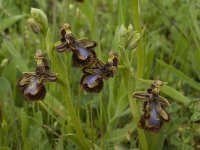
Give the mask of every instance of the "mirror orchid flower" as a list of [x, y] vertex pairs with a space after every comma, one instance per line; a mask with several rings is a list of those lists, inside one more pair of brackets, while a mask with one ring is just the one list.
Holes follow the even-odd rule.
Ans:
[[61, 43], [58, 45], [56, 47], [57, 52], [63, 52], [70, 51], [73, 53], [72, 56], [72, 62], [74, 66], [81, 67], [87, 66], [91, 64], [95, 61], [96, 61], [96, 54], [93, 48], [95, 48], [97, 44], [96, 43], [96, 42], [86, 39], [88, 38], [78, 39], [77, 41], [73, 35], [70, 29], [71, 28], [69, 24], [67, 23], [65, 23], [62, 27], [60, 31], [61, 39], [60, 38]]
[[97, 59], [97, 61], [95, 65], [88, 66], [83, 69], [83, 72], [84, 74], [81, 79], [80, 84], [82, 88], [83, 89], [88, 92], [96, 92], [96, 93], [100, 92], [103, 87], [104, 82], [102, 81], [105, 79], [109, 79], [107, 78], [113, 77], [117, 70], [118, 66], [118, 56], [116, 53], [112, 52], [110, 54], [110, 58], [108, 62], [104, 64], [104, 63]]
[[48, 62], [45, 56], [41, 51], [37, 51], [35, 57], [37, 65], [36, 66], [35, 72], [24, 72], [23, 75], [22, 79], [19, 80], [18, 85], [24, 98], [31, 101], [40, 100], [44, 99], [46, 94], [46, 90], [45, 86], [46, 82], [52, 82], [56, 81], [58, 75], [49, 71], [49, 67]]
[[165, 109], [170, 105], [168, 101], [164, 97], [160, 96], [160, 87], [164, 86], [163, 85], [163, 82], [159, 80], [155, 80], [147, 90], [147, 92], [135, 92], [133, 95], [134, 98], [140, 99], [144, 101], [143, 106], [143, 115], [142, 115], [138, 125], [139, 125], [139, 127], [145, 130], [153, 132], [158, 132], [161, 128], [164, 122], [168, 122], [170, 120], [170, 116], [169, 115], [166, 111]]

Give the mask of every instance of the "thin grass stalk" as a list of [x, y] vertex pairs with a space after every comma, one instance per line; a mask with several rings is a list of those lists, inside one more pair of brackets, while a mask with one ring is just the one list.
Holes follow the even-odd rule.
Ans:
[[[133, 76], [134, 74], [133, 69], [131, 65], [130, 60], [128, 58], [128, 53], [123, 49], [121, 49], [122, 54], [125, 61], [125, 63], [127, 67], [126, 74], [124, 76], [125, 83], [128, 88], [128, 95], [129, 103], [131, 111], [135, 124], [137, 124], [140, 118], [140, 113], [138, 109], [138, 104], [137, 106], [136, 100], [133, 99], [132, 95], [135, 88], [135, 82], [136, 84], [135, 77]], [[139, 128], [137, 128], [137, 129], [139, 140], [140, 149], [143, 150], [148, 150], [148, 146], [145, 135], [143, 130]]]
[[49, 58], [54, 62], [55, 68], [58, 72], [62, 80], [65, 79], [64, 84], [63, 83], [61, 89], [64, 94], [66, 99], [65, 104], [66, 102], [66, 108], [68, 111], [74, 126], [74, 128], [80, 141], [81, 141], [81, 145], [79, 145], [82, 149], [86, 150], [90, 149], [90, 145], [87, 140], [84, 134], [83, 129], [82, 129], [80, 120], [76, 114], [76, 111], [72, 102], [71, 93], [68, 77], [67, 69], [64, 69], [67, 72], [63, 72], [63, 70], [60, 64], [62, 64], [64, 63], [60, 63], [56, 57], [53, 53], [53, 45], [51, 37], [51, 33], [49, 29], [46, 36], [46, 47]]
[[[102, 93], [99, 94], [100, 102], [100, 117], [99, 115], [100, 119], [100, 132], [102, 136], [103, 134], [103, 102]], [[101, 135], [100, 142], [100, 148], [103, 149], [103, 139]]]
[[[140, 42], [137, 48], [137, 69], [136, 73], [137, 77], [142, 78], [143, 78], [144, 72], [144, 60], [145, 54], [141, 44], [143, 44]], [[134, 26], [135, 30], [137, 30], [140, 34], [141, 32], [140, 20], [139, 7], [139, 0], [132, 0], [132, 5], [133, 9], [132, 9], [134, 21]], [[132, 95], [129, 91], [129, 94], [128, 94], [130, 106], [133, 117], [136, 124], [138, 123], [140, 116], [139, 109], [138, 111], [138, 106], [136, 102], [137, 101], [132, 98]], [[139, 145], [141, 150], [148, 150], [148, 144], [145, 135], [144, 131], [139, 128], [137, 128], [138, 135], [139, 139]]]
[[[144, 67], [145, 53], [142, 45], [142, 41], [141, 41], [138, 46], [137, 49], [137, 75], [138, 77], [143, 78], [144, 74]], [[142, 34], [141, 31], [142, 33], [140, 22], [140, 15], [139, 0], [132, 0], [133, 6], [133, 17], [134, 21], [133, 22], [135, 30], [139, 32], [141, 34]]]

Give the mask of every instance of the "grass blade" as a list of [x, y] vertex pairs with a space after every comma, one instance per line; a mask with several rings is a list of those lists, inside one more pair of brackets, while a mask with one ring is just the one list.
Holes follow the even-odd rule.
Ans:
[[10, 18], [6, 19], [4, 19], [0, 24], [0, 32], [4, 31], [7, 27], [8, 28], [13, 25], [18, 21], [24, 17], [28, 16], [26, 15], [17, 15]]
[[186, 82], [188, 82], [186, 83], [195, 89], [199, 91], [200, 91], [200, 83], [198, 83], [188, 76], [186, 75], [182, 72], [178, 70], [174, 67], [165, 63], [164, 61], [160, 60], [157, 59], [157, 62], [162, 66], [169, 70], [170, 72], [174, 74], [182, 80]]

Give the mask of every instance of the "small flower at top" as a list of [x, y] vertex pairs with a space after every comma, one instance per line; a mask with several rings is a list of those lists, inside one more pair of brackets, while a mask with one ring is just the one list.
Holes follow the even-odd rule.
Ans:
[[37, 51], [35, 56], [36, 62], [36, 67], [35, 72], [24, 72], [23, 75], [22, 79], [19, 80], [18, 85], [25, 99], [30, 101], [34, 101], [41, 100], [45, 98], [46, 92], [45, 83], [47, 82], [51, 82], [56, 81], [58, 75], [49, 71], [49, 67], [48, 62], [45, 56], [41, 51]]
[[73, 66], [74, 65], [78, 67], [82, 67], [87, 66], [95, 62], [96, 60], [96, 54], [93, 48], [95, 48], [97, 44], [96, 43], [96, 42], [89, 40], [86, 38], [76, 40], [74, 36], [73, 36], [71, 31], [70, 28], [71, 28], [69, 24], [67, 23], [65, 23], [62, 27], [60, 31], [61, 39], [60, 38], [61, 43], [55, 47], [58, 52], [62, 52], [69, 51], [73, 52], [72, 59]]
[[83, 70], [84, 74], [82, 78], [81, 79], [80, 84], [82, 88], [83, 89], [88, 92], [96, 92], [96, 93], [100, 92], [103, 87], [103, 80], [108, 78], [113, 77], [117, 70], [118, 66], [118, 55], [114, 52], [110, 52], [110, 57], [107, 63], [105, 64], [99, 60], [97, 58], [97, 62], [93, 65], [85, 67], [84, 68]]
[[139, 99], [144, 100], [143, 107], [143, 115], [142, 115], [138, 125], [143, 129], [148, 131], [157, 132], [160, 130], [164, 122], [166, 122], [170, 120], [170, 116], [169, 115], [166, 111], [165, 109], [170, 105], [168, 101], [164, 97], [160, 96], [160, 87], [164, 86], [163, 85], [163, 82], [159, 80], [155, 80], [147, 90], [147, 92], [135, 92], [133, 95], [133, 97]]

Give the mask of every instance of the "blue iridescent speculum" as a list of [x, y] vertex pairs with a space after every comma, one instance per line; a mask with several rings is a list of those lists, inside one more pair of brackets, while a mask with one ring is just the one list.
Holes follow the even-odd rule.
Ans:
[[87, 86], [91, 88], [97, 85], [98, 84], [97, 80], [100, 74], [96, 74], [92, 75], [89, 75], [85, 77], [84, 82], [86, 85], [87, 83]]
[[88, 58], [89, 55], [90, 57], [91, 53], [90, 52], [85, 49], [87, 48], [83, 48], [79, 46], [76, 46], [76, 49], [78, 54], [78, 58], [84, 60]]
[[157, 110], [157, 108], [156, 104], [157, 106], [156, 102], [152, 102], [149, 104], [151, 109], [149, 113], [150, 113], [149, 121], [149, 125], [152, 126], [159, 127], [160, 125], [160, 116]]
[[38, 80], [36, 76], [33, 76], [30, 82], [26, 88], [25, 87], [24, 94], [36, 95], [39, 90], [38, 86], [39, 86]]
[[22, 85], [22, 91], [25, 99], [33, 101], [34, 100], [40, 100], [44, 99], [44, 98], [46, 95], [46, 91], [43, 81], [40, 81], [40, 78], [36, 77], [38, 76], [33, 75], [30, 80], [30, 83], [25, 85], [24, 88]]

